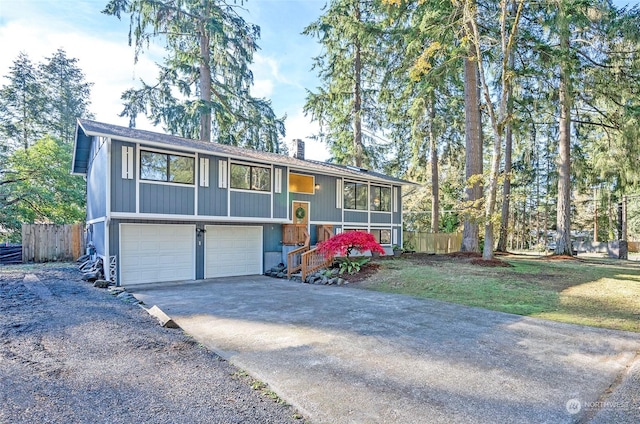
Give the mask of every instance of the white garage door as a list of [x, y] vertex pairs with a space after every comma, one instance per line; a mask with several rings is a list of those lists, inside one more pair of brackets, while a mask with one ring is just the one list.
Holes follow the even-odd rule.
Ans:
[[145, 283], [195, 279], [195, 225], [149, 224], [120, 224], [120, 284], [126, 286]]
[[206, 226], [205, 247], [205, 278], [262, 274], [262, 227], [246, 226]]

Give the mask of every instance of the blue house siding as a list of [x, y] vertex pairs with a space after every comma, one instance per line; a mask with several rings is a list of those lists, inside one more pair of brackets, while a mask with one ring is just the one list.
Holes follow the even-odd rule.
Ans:
[[279, 224], [263, 224], [263, 243], [265, 252], [280, 252], [282, 243], [282, 226]]
[[[116, 212], [136, 212], [136, 178], [128, 179], [122, 178], [122, 146], [135, 147], [134, 143], [128, 143], [115, 140], [112, 142], [111, 155], [111, 211]], [[133, 163], [134, 169], [134, 175], [137, 175], [138, 165], [134, 159]]]
[[90, 158], [94, 158], [90, 161], [87, 173], [87, 220], [89, 221], [106, 216], [107, 210], [106, 200], [107, 198], [106, 193], [107, 187], [106, 183], [108, 171], [107, 144], [100, 142], [101, 138], [93, 137], [91, 147]]
[[161, 184], [140, 183], [140, 213], [168, 214], [194, 215], [194, 187], [185, 187]]
[[348, 210], [344, 210], [344, 223], [368, 223], [368, 212], [360, 211]]
[[[310, 202], [310, 221], [323, 222], [340, 222], [342, 219], [341, 209], [336, 208], [336, 178], [331, 176], [319, 175], [315, 175], [315, 184], [320, 187], [316, 190], [314, 195], [295, 193], [290, 193], [291, 202], [296, 201], [306, 201]], [[295, 172], [302, 174], [301, 172]]]
[[402, 223], [402, 194], [401, 187], [399, 186], [394, 186], [393, 188], [397, 190], [392, 190], [392, 197], [393, 195], [393, 191], [397, 191], [396, 201], [397, 207], [397, 211], [393, 213], [393, 223], [398, 224]]
[[90, 225], [89, 226], [90, 240], [93, 244], [95, 248], [97, 254], [101, 256], [106, 256], [107, 252], [105, 250], [105, 236], [106, 238], [105, 229], [105, 222], [98, 222]]
[[228, 211], [227, 202], [227, 189], [219, 188], [219, 158], [217, 157], [201, 155], [200, 157], [204, 157], [209, 159], [209, 187], [198, 187], [198, 215], [215, 216], [227, 216]]
[[389, 223], [390, 225], [392, 216], [390, 213], [381, 213], [371, 212], [370, 218], [372, 224], [384, 224]]
[[287, 172], [288, 172], [286, 167], [274, 167], [274, 176], [275, 174], [275, 170], [280, 170], [282, 174], [282, 178], [280, 190], [282, 192], [276, 193], [277, 189], [275, 186], [275, 176], [274, 179], [273, 209], [273, 217], [286, 219], [288, 217], [287, 213], [289, 208], [287, 202], [287, 194], [288, 190], [287, 183]]
[[230, 196], [230, 215], [236, 217], [267, 218], [271, 218], [271, 194], [231, 191]]

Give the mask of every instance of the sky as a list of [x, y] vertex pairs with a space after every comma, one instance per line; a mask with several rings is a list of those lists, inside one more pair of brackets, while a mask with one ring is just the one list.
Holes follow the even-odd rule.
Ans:
[[[112, 124], [128, 126], [128, 118], [118, 116], [123, 107], [120, 98], [123, 91], [136, 85], [141, 78], [152, 83], [158, 72], [153, 60], [162, 57], [162, 45], [155, 46], [134, 65], [134, 49], [128, 45], [128, 16], [122, 20], [100, 13], [109, 0], [0, 0], [0, 87], [8, 82], [4, 77], [20, 52], [25, 52], [35, 64], [50, 56], [59, 48], [63, 48], [69, 58], [76, 58], [88, 81], [93, 83], [90, 109], [96, 120]], [[291, 147], [294, 139], [306, 140], [306, 158], [326, 161], [330, 157], [324, 145], [306, 138], [318, 132], [318, 126], [303, 114], [303, 107], [308, 89], [313, 90], [318, 84], [316, 73], [311, 70], [313, 57], [321, 53], [321, 46], [311, 37], [301, 35], [302, 30], [321, 15], [326, 0], [245, 0], [243, 15], [247, 21], [261, 26], [260, 50], [255, 54], [252, 69], [254, 76], [253, 96], [271, 99], [276, 116], [287, 115], [285, 143]], [[138, 128], [163, 132], [161, 127], [154, 128], [149, 122], [138, 119]]]
[[[3, 78], [20, 52], [25, 52], [35, 64], [49, 57], [59, 48], [64, 48], [68, 57], [79, 59], [78, 66], [84, 71], [87, 81], [93, 83], [91, 102], [91, 110], [97, 120], [112, 124], [128, 126], [128, 118], [118, 116], [123, 107], [120, 98], [123, 91], [136, 85], [141, 78], [148, 82], [154, 81], [157, 73], [153, 58], [162, 58], [162, 45], [156, 45], [135, 64], [133, 47], [128, 46], [128, 17], [122, 20], [100, 13], [109, 0], [0, 0], [0, 87], [8, 82]], [[317, 73], [311, 69], [313, 57], [321, 53], [321, 46], [312, 38], [301, 35], [302, 30], [321, 15], [324, 6], [328, 0], [245, 0], [243, 15], [247, 21], [261, 27], [260, 49], [255, 56], [252, 68], [254, 75], [253, 96], [271, 99], [276, 116], [287, 115], [285, 143], [292, 148], [294, 139], [306, 140], [306, 158], [324, 160], [329, 159], [329, 153], [323, 144], [306, 138], [318, 132], [318, 126], [303, 114], [303, 108], [307, 92], [318, 87]], [[154, 128], [139, 117], [138, 128], [162, 132], [162, 127]], [[614, 0], [615, 5], [637, 4], [640, 0]]]

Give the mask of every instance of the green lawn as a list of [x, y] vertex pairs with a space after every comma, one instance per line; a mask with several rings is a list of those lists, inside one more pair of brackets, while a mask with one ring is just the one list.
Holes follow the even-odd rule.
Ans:
[[406, 255], [400, 258], [377, 261], [380, 267], [378, 273], [359, 283], [361, 287], [376, 290], [429, 298], [505, 312], [570, 323], [640, 332], [640, 264], [630, 262], [598, 259], [566, 260], [551, 260], [517, 256], [502, 257], [511, 267], [501, 268], [480, 266], [471, 263], [468, 258], [455, 258], [443, 256]]

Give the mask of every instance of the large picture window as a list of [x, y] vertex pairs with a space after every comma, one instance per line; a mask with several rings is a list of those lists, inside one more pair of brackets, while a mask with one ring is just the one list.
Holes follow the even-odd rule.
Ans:
[[289, 175], [289, 192], [308, 194], [315, 194], [315, 180], [313, 176], [291, 173]]
[[230, 177], [231, 188], [236, 189], [260, 191], [271, 191], [271, 172], [270, 168], [240, 164], [231, 164], [231, 179]]
[[368, 210], [368, 188], [367, 184], [344, 181], [344, 203], [343, 205], [344, 209], [361, 210]]
[[184, 184], [194, 184], [194, 179], [195, 159], [191, 157], [169, 154], [145, 151], [141, 151], [140, 164], [140, 176], [141, 180], [168, 182]]
[[370, 208], [372, 211], [391, 212], [391, 187], [371, 186], [371, 201]]

